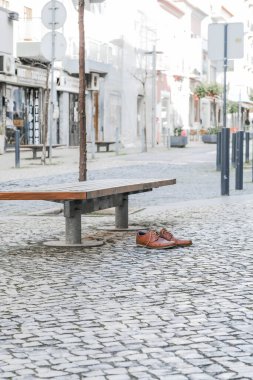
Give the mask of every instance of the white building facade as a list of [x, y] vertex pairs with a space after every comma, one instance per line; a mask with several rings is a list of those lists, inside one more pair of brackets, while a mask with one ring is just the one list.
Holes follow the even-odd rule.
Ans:
[[[122, 0], [107, 0], [98, 4], [86, 3], [85, 18], [86, 121], [87, 141], [111, 141], [120, 140], [124, 147], [137, 147], [141, 152], [157, 145], [167, 145], [169, 137], [178, 126], [187, 132], [191, 129], [209, 128], [212, 124], [210, 99], [198, 99], [194, 94], [195, 87], [200, 83], [222, 81], [222, 71], [219, 75], [217, 62], [212, 62], [208, 59], [207, 42], [208, 24], [214, 22], [225, 22], [242, 21], [245, 25], [245, 55], [243, 59], [234, 63], [235, 72], [229, 72], [228, 78], [230, 99], [241, 96], [241, 106], [249, 111], [252, 88], [252, 0], [221, 1], [181, 0], [137, 0], [126, 2]], [[13, 118], [18, 99], [20, 111], [13, 125], [23, 129], [25, 143], [40, 143], [45, 116], [43, 109], [46, 88], [50, 83], [50, 75], [47, 81], [48, 60], [41, 54], [41, 41], [48, 30], [41, 21], [41, 11], [48, 1], [18, 0], [0, 0], [1, 10], [8, 17], [10, 12], [19, 15], [19, 21], [12, 21], [11, 28], [6, 35], [13, 40], [11, 51], [0, 45], [0, 50], [12, 59], [14, 70], [10, 75], [0, 74], [0, 87], [6, 102], [1, 113], [3, 127], [6, 127], [5, 117]], [[78, 104], [79, 83], [78, 74], [78, 51], [79, 47], [78, 34], [78, 14], [70, 0], [57, 0], [64, 5], [67, 15], [65, 23], [58, 31], [64, 35], [67, 47], [64, 56], [56, 61], [54, 73], [55, 95], [53, 126], [53, 143], [72, 145], [79, 145]], [[222, 124], [222, 98], [216, 111]], [[242, 80], [238, 81], [238, 71]]]

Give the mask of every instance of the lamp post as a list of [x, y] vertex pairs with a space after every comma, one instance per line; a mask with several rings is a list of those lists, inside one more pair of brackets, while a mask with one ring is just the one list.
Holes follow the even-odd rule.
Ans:
[[155, 145], [156, 127], [156, 78], [157, 74], [156, 69], [156, 47], [154, 44], [153, 48], [152, 57], [152, 67], [153, 71], [152, 80], [152, 146], [154, 149]]
[[53, 116], [55, 104], [55, 93], [54, 76], [55, 68], [54, 70], [55, 60], [55, 0], [52, 0], [52, 6], [53, 10], [52, 15], [52, 44], [51, 49], [52, 49], [51, 70], [51, 82], [50, 103], [50, 118], [49, 149], [49, 159], [50, 165], [52, 162], [52, 147], [53, 129], [53, 125], [54, 121]]
[[[79, 181], [86, 181], [87, 177], [87, 158], [86, 135], [86, 127], [85, 94], [86, 85], [85, 80], [85, 33], [84, 16], [85, 0], [72, 0], [73, 4], [75, 8], [78, 12], [79, 32], [79, 131], [80, 135], [79, 162]], [[89, 3], [101, 3], [105, 0], [89, 0]]]

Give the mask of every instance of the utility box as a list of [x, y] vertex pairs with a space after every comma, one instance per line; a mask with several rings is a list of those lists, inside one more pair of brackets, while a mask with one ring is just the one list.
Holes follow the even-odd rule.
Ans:
[[87, 82], [87, 90], [89, 90], [98, 91], [99, 89], [99, 74], [97, 73], [91, 73], [88, 75]]
[[0, 55], [0, 73], [2, 73], [8, 75], [15, 75], [15, 59], [14, 57], [10, 55], [4, 54], [5, 55]]

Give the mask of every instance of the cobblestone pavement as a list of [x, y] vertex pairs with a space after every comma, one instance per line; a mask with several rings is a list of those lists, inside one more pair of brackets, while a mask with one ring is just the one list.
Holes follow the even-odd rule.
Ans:
[[[145, 194], [133, 196], [130, 204], [132, 224], [156, 228], [167, 227], [177, 235], [193, 238], [193, 246], [159, 251], [137, 248], [135, 244], [135, 232], [107, 232], [95, 229], [113, 222], [114, 216], [109, 212], [83, 217], [83, 232], [107, 240], [102, 247], [84, 249], [48, 248], [40, 243], [45, 240], [59, 238], [65, 229], [62, 215], [53, 212], [54, 204], [49, 203], [52, 212], [48, 215], [41, 212], [45, 207], [45, 203], [31, 202], [28, 210], [27, 202], [1, 203], [0, 232], [0, 379], [88, 379], [92, 380], [161, 379], [178, 380], [253, 379], [253, 232], [253, 188], [250, 165], [245, 165], [245, 178], [244, 191], [233, 190], [234, 173], [231, 169], [231, 196], [220, 197], [220, 173], [216, 172], [214, 147], [194, 143], [186, 150], [157, 151], [142, 155], [134, 154], [115, 156], [106, 154], [89, 163], [89, 177], [93, 178], [129, 176], [141, 178], [154, 177], [177, 177], [177, 184]], [[52, 165], [47, 168], [47, 175], [41, 170], [36, 179], [30, 177], [31, 167], [23, 168], [23, 179], [7, 178], [4, 173], [1, 179], [4, 188], [20, 185], [32, 185], [54, 180], [68, 181], [75, 178], [76, 174], [71, 167]]]

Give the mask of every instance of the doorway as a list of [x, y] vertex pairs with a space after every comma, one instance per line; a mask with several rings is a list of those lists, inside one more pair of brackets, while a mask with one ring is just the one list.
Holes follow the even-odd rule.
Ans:
[[92, 94], [93, 115], [93, 124], [95, 139], [95, 141], [99, 141], [99, 95], [98, 91], [94, 91]]
[[70, 94], [69, 97], [69, 124], [69, 145], [72, 146], [78, 146], [79, 144], [79, 132], [78, 113], [78, 95], [76, 94]]

